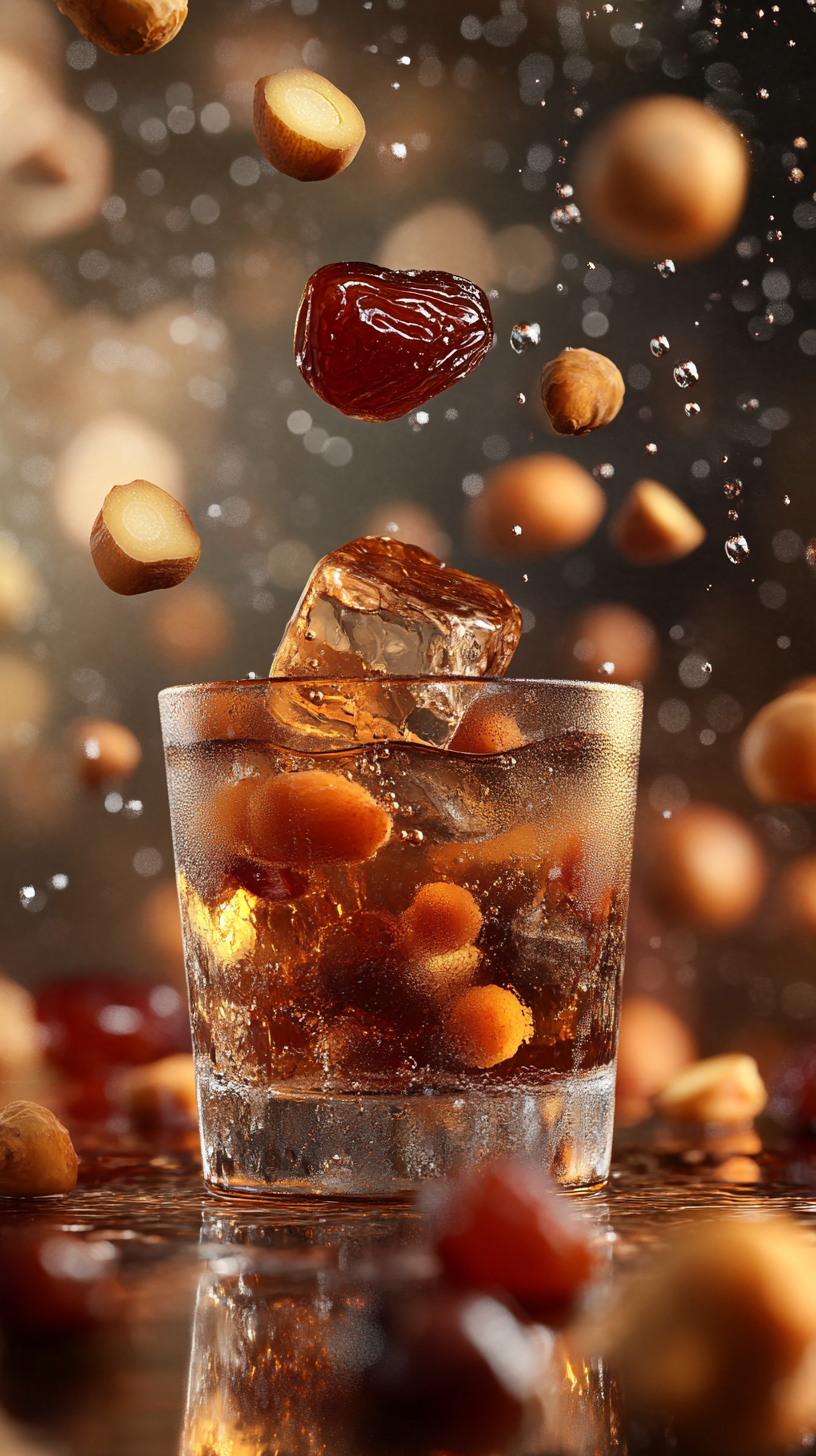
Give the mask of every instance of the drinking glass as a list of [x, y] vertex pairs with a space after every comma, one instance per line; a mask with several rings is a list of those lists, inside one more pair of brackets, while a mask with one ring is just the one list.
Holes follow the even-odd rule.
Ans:
[[[361, 678], [214, 683], [166, 689], [160, 699], [195, 1051], [205, 1179], [220, 1192], [387, 1198], [409, 1194], [419, 1184], [512, 1151], [536, 1160], [565, 1188], [600, 1185], [608, 1174], [613, 1113], [615, 1064], [642, 700], [640, 690], [609, 684], [518, 680]], [[420, 740], [417, 728], [440, 708], [441, 694], [463, 724], [446, 748]], [[400, 702], [403, 726], [389, 729], [383, 710]]]

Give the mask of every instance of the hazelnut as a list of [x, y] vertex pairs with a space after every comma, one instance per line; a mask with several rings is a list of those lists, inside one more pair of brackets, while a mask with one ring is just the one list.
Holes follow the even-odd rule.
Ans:
[[607, 1325], [605, 1342], [621, 1382], [627, 1406], [641, 1414], [671, 1419], [685, 1449], [717, 1456], [755, 1456], [797, 1442], [816, 1420], [816, 1389], [813, 1378], [813, 1354], [816, 1337], [816, 1256], [811, 1233], [788, 1217], [721, 1218], [677, 1230], [669, 1236], [668, 1247], [647, 1271], [628, 1280]]
[[24, 1101], [11, 1101], [0, 1112], [0, 1197], [31, 1197], [67, 1193], [76, 1185], [78, 1161], [68, 1132], [51, 1111], [35, 1103]]
[[696, 1052], [695, 1041], [687, 1026], [669, 1007], [651, 997], [635, 996], [624, 1001], [621, 1011], [618, 1045], [616, 1094], [616, 1116], [621, 1125], [633, 1125], [650, 1115], [652, 1097], [663, 1089], [680, 1070], [694, 1060]]
[[254, 854], [272, 863], [307, 866], [316, 863], [358, 863], [370, 859], [389, 839], [393, 827], [390, 816], [365, 788], [339, 775], [319, 770], [308, 770], [300, 773], [274, 775], [258, 786], [249, 803], [249, 835]]
[[576, 179], [582, 207], [589, 222], [602, 236], [633, 257], [654, 260], [667, 256], [683, 260], [698, 258], [716, 249], [736, 226], [745, 202], [749, 177], [748, 150], [738, 131], [718, 113], [687, 97], [663, 95], [644, 98], [621, 107], [590, 136], [580, 154]]
[[650, 896], [658, 911], [673, 921], [715, 933], [733, 929], [747, 921], [759, 902], [767, 877], [765, 857], [756, 836], [740, 818], [720, 806], [701, 802], [691, 804], [656, 825], [650, 839], [650, 856], [647, 873]]
[[157, 602], [152, 611], [150, 626], [153, 638], [159, 648], [166, 656], [179, 661], [204, 661], [218, 655], [226, 645], [232, 632], [232, 617], [224, 598], [217, 588], [201, 583], [191, 584]]
[[452, 1002], [446, 1017], [446, 1028], [451, 1046], [459, 1060], [472, 1068], [489, 1068], [511, 1059], [533, 1034], [533, 1015], [512, 991], [494, 984], [469, 988]]
[[681, 1069], [655, 1097], [655, 1109], [671, 1121], [728, 1124], [749, 1122], [763, 1110], [767, 1100], [767, 1093], [754, 1058], [742, 1053], [729, 1053], [695, 1062]]
[[541, 396], [543, 404], [554, 430], [561, 435], [583, 435], [612, 422], [622, 407], [625, 391], [622, 375], [615, 364], [605, 356], [584, 348], [564, 350], [544, 366], [541, 376]]
[[475, 754], [508, 753], [524, 745], [525, 739], [514, 718], [497, 706], [495, 701], [478, 702], [466, 712], [448, 746], [450, 750]]
[[178, 1053], [148, 1064], [129, 1069], [121, 1078], [120, 1093], [127, 1113], [138, 1123], [151, 1126], [174, 1124], [195, 1124], [197, 1119], [196, 1084], [193, 1056], [187, 1053]]
[[602, 674], [605, 680], [623, 684], [644, 683], [652, 676], [657, 664], [658, 644], [656, 631], [647, 618], [632, 608], [616, 603], [605, 603], [591, 607], [577, 617], [568, 628], [565, 646], [565, 669], [571, 676], [594, 677]]
[[367, 515], [359, 533], [364, 536], [387, 536], [402, 542], [416, 546], [442, 559], [448, 559], [451, 547], [450, 537], [446, 534], [440, 522], [432, 512], [416, 502], [404, 500], [391, 500], [375, 506]]
[[796, 929], [816, 936], [816, 854], [807, 854], [799, 857], [784, 868], [778, 887], [778, 896], [784, 914]]
[[256, 139], [262, 152], [277, 171], [301, 181], [326, 180], [344, 170], [355, 157], [365, 137], [365, 121], [355, 104], [327, 79], [307, 69], [294, 67], [262, 78], [256, 83], [254, 103], [254, 126]]
[[642, 565], [660, 564], [678, 560], [694, 551], [704, 541], [706, 534], [704, 526], [675, 494], [659, 483], [651, 480], [641, 480], [635, 484], [608, 526], [611, 543], [624, 556]]
[[187, 0], [116, 0], [56, 0], [58, 9], [72, 21], [85, 39], [114, 55], [131, 56], [150, 54], [160, 49], [175, 37], [187, 17]]
[[567, 550], [584, 541], [594, 532], [606, 509], [606, 499], [602, 490], [585, 470], [567, 457], [555, 454], [537, 454], [510, 461], [491, 472], [481, 495], [475, 499], [471, 508], [471, 522], [478, 541], [489, 550], [508, 556], [527, 556]]
[[482, 927], [483, 917], [479, 905], [469, 890], [456, 884], [441, 881], [424, 885], [418, 891], [401, 920], [401, 942], [407, 954], [438, 955], [462, 949], [475, 941]]
[[468, 944], [458, 949], [434, 954], [425, 954], [419, 959], [412, 959], [409, 969], [410, 979], [423, 992], [441, 1002], [448, 1001], [454, 995], [463, 991], [473, 980], [481, 959], [481, 953], [477, 946]]
[[0, 974], [0, 1023], [2, 1030], [0, 1041], [0, 1077], [12, 1076], [35, 1068], [41, 1063], [43, 1055], [42, 1034], [36, 1014], [34, 999], [25, 988]]
[[176, 586], [188, 577], [198, 563], [201, 547], [200, 540], [185, 509], [167, 492], [145, 480], [134, 480], [130, 484], [114, 486], [105, 499], [91, 532], [90, 545], [95, 567], [102, 581], [117, 594], [130, 595]]
[[758, 712], [745, 729], [740, 745], [740, 766], [744, 780], [755, 797], [762, 803], [816, 804], [816, 694], [811, 691], [794, 690], [786, 693], [767, 704]]
[[112, 779], [124, 779], [130, 776], [139, 765], [142, 755], [141, 745], [132, 731], [123, 724], [110, 720], [85, 719], [78, 722], [70, 729], [68, 737], [70, 753], [75, 776], [89, 788], [96, 788]]

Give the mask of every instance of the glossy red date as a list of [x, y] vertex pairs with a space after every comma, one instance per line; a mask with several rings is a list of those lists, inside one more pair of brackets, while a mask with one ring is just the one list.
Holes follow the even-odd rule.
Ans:
[[399, 271], [353, 262], [330, 264], [318, 270], [307, 282], [295, 326], [295, 360], [302, 377], [322, 399], [350, 417], [379, 422], [393, 420], [419, 407], [466, 376], [481, 362], [492, 346], [495, 333], [487, 295], [472, 282], [447, 272]]

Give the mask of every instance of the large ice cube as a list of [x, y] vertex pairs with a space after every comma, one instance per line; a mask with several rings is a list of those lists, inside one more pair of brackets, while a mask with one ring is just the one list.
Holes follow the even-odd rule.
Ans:
[[[463, 694], [445, 678], [502, 676], [521, 637], [521, 614], [500, 587], [446, 566], [428, 552], [384, 536], [358, 538], [326, 556], [316, 567], [293, 614], [270, 670], [270, 677], [307, 680], [270, 694], [274, 715], [290, 725], [341, 741], [399, 738], [446, 746], [473, 694]], [[371, 677], [371, 683], [344, 692], [341, 679]], [[384, 678], [439, 678], [423, 685], [377, 681]]]

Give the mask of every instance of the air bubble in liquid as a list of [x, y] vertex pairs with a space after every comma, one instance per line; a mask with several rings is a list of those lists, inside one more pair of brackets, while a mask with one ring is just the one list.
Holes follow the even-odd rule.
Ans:
[[676, 272], [676, 268], [673, 260], [667, 258], [655, 264], [656, 269], [662, 278], [666, 279], [673, 276]]
[[699, 382], [699, 372], [695, 363], [690, 360], [677, 362], [673, 369], [673, 376], [676, 384], [682, 389], [690, 388]]
[[541, 333], [540, 325], [536, 322], [520, 321], [512, 327], [510, 335], [510, 346], [518, 354], [523, 354], [540, 343]]
[[653, 337], [650, 341], [650, 352], [657, 358], [662, 357], [670, 350], [670, 344], [668, 338], [663, 334]]
[[726, 539], [724, 549], [728, 560], [733, 564], [739, 564], [745, 560], [750, 553], [750, 549], [744, 536], [740, 535], [733, 535]]
[[742, 498], [743, 490], [743, 483], [741, 479], [737, 477], [730, 477], [723, 482], [723, 490], [727, 499], [732, 500], [738, 500]]
[[687, 402], [684, 406], [684, 412], [686, 416], [690, 418], [700, 414], [701, 408], [699, 404], [692, 402]]
[[805, 555], [807, 564], [812, 567], [816, 567], [816, 537], [807, 544]]
[[580, 224], [582, 220], [582, 216], [577, 206], [569, 202], [565, 207], [557, 208], [551, 213], [550, 222], [556, 232], [561, 232], [570, 226]]

